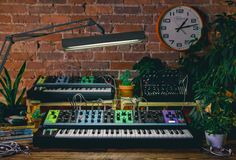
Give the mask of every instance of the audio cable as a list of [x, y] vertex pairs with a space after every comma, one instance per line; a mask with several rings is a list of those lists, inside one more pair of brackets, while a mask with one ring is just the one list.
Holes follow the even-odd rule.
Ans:
[[5, 142], [1, 142], [0, 145], [0, 157], [4, 157], [9, 156], [20, 153], [29, 154], [30, 154], [30, 150], [28, 146], [24, 146], [17, 143], [18, 142], [11, 141], [7, 141]]

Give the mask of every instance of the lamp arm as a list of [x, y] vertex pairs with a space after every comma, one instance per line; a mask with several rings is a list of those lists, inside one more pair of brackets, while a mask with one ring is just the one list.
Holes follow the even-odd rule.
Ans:
[[[104, 34], [104, 29], [97, 23], [92, 19], [90, 18], [85, 18], [87, 19], [78, 20], [60, 24], [53, 25], [25, 32], [9, 35], [6, 36], [1, 49], [0, 52], [0, 56], [1, 56], [3, 52], [5, 47], [7, 47], [3, 58], [0, 67], [0, 76], [6, 62], [8, 55], [9, 57], [11, 46], [17, 41], [22, 41], [34, 38], [45, 36], [53, 34], [67, 31], [80, 28], [83, 28], [95, 25], [97, 27], [98, 31]], [[81, 25], [76, 26], [50, 32], [46, 33], [35, 33], [37, 32], [52, 29], [59, 27], [75, 24], [83, 22], [86, 22], [87, 20], [87, 24]]]
[[[6, 36], [5, 41], [4, 39], [3, 45], [1, 49], [0, 54], [1, 55], [5, 47], [6, 46], [7, 47], [6, 50], [4, 57], [3, 56], [2, 61], [0, 67], [0, 76], [1, 74], [3, 69], [6, 62], [8, 55], [9, 57], [11, 46], [15, 43], [12, 41], [12, 37], [10, 36]], [[6, 43], [8, 42], [8, 44]], [[7, 44], [7, 46], [6, 45]]]

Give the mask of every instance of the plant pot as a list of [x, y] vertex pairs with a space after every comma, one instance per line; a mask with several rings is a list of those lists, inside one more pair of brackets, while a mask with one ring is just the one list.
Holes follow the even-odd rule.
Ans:
[[225, 143], [227, 136], [227, 134], [210, 134], [206, 131], [205, 130], [206, 143], [211, 146], [217, 148], [222, 148], [222, 147]]
[[41, 119], [39, 117], [38, 119], [34, 119], [33, 122], [34, 122], [34, 126], [35, 128], [39, 128], [40, 122], [41, 124]]
[[133, 94], [134, 86], [130, 85], [132, 86], [127, 86], [119, 85], [120, 97], [133, 97]]
[[27, 107], [25, 105], [22, 105], [18, 106], [5, 106], [4, 116], [7, 117], [14, 115], [21, 115], [22, 117], [21, 112], [22, 112], [26, 113]]

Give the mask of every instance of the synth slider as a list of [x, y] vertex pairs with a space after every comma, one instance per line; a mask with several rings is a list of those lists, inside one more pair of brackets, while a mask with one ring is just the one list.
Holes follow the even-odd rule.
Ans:
[[106, 77], [100, 77], [88, 76], [78, 77], [58, 76], [60, 77], [54, 76], [40, 76], [36, 81], [33, 86], [27, 93], [27, 98], [33, 100], [38, 100], [42, 102], [65, 102], [72, 101], [75, 95], [79, 95], [75, 101], [95, 101], [99, 99], [106, 100], [110, 100], [114, 98], [115, 91], [113, 85], [114, 85], [112, 77], [104, 76]]
[[184, 117], [181, 111], [177, 110], [123, 110], [76, 110], [49, 110], [46, 115], [38, 131], [33, 135], [33, 142], [34, 146], [48, 148], [46, 147], [85, 148], [126, 148], [133, 147], [131, 148], [150, 147], [176, 147], [180, 146], [183, 147], [192, 146], [194, 143], [194, 137], [188, 127]]

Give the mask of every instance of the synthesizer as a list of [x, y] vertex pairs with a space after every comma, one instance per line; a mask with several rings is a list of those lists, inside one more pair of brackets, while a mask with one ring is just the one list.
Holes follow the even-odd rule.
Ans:
[[106, 100], [110, 100], [114, 98], [114, 94], [115, 94], [113, 85], [113, 81], [111, 77], [103, 77], [85, 76], [79, 77], [57, 76], [40, 76], [36, 81], [33, 86], [28, 92], [27, 90], [27, 98], [33, 100], [38, 100], [42, 102], [65, 102], [72, 101], [74, 97], [77, 93], [77, 99], [74, 99], [76, 101], [95, 101], [99, 99]]
[[174, 70], [166, 69], [167, 70], [158, 71], [154, 71], [150, 73], [147, 73], [142, 76], [141, 83], [141, 96], [147, 100], [148, 101], [155, 102], [184, 102], [188, 100], [192, 101], [191, 100], [190, 91], [191, 86], [190, 88], [188, 81], [188, 75], [187, 75], [183, 73], [178, 70]]
[[177, 110], [109, 110], [78, 110], [49, 110], [45, 116], [40, 128], [33, 136], [33, 144], [37, 147], [49, 148], [53, 147], [60, 148], [60, 147], [67, 148], [129, 148], [158, 147], [186, 147], [193, 146], [194, 137], [188, 128], [187, 124], [181, 111]]

